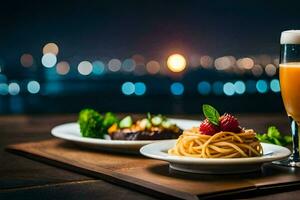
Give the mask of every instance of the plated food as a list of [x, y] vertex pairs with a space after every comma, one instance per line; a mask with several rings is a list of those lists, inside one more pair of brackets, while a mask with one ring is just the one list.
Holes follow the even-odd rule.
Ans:
[[254, 157], [261, 156], [263, 153], [263, 149], [259, 141], [256, 137], [256, 132], [252, 129], [245, 129], [240, 127], [237, 119], [233, 116], [229, 114], [220, 115], [216, 109], [209, 105], [203, 105], [203, 111], [206, 118], [200, 125], [200, 127], [194, 127], [188, 130], [185, 130], [178, 140], [173, 148], [169, 149], [168, 153], [172, 155], [205, 158], [231, 158]]
[[140, 140], [153, 140], [174, 139], [178, 138], [182, 133], [182, 129], [178, 127], [175, 123], [171, 122], [168, 118], [162, 115], [152, 115], [148, 113], [146, 118], [144, 118], [134, 121], [131, 116], [127, 116], [120, 120], [113, 113], [109, 112], [102, 115], [96, 111], [92, 109], [83, 109], [79, 114], [79, 118], [78, 122], [80, 126], [80, 131], [82, 136], [85, 137], [106, 139], [117, 140], [127, 140], [131, 141]]

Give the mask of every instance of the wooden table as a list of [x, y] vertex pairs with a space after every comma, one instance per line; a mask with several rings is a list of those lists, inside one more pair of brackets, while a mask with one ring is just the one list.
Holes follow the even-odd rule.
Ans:
[[[1, 147], [0, 152], [0, 199], [94, 199], [155, 199], [155, 198], [142, 193], [124, 188], [104, 181], [51, 166], [19, 156], [7, 152], [3, 149], [6, 145], [16, 143], [41, 140], [51, 138], [50, 131], [52, 127], [58, 124], [66, 122], [75, 121], [77, 116], [75, 115], [57, 115], [45, 116], [40, 115], [36, 116], [0, 116], [0, 143]], [[264, 132], [269, 125], [275, 125], [283, 132], [289, 132], [288, 120], [286, 116], [278, 114], [256, 114], [244, 115], [238, 115], [241, 125], [253, 128], [260, 132]], [[255, 194], [237, 197], [243, 199], [297, 199], [300, 195], [300, 188], [293, 188], [293, 189], [282, 191], [274, 190], [271, 194], [267, 194], [263, 196], [256, 196]], [[171, 116], [174, 117], [181, 117], [193, 119], [199, 119], [199, 116]]]

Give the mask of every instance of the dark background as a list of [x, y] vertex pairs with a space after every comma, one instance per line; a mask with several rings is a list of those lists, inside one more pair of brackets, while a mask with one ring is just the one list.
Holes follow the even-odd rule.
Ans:
[[[245, 57], [250, 58], [265, 71], [266, 65], [271, 64], [277, 67], [280, 46], [279, 41], [281, 31], [289, 29], [300, 29], [300, 1], [191, 1], [126, 1], [6, 1], [1, 3], [0, 22], [0, 59], [2, 91], [0, 95], [0, 113], [19, 113], [76, 112], [85, 107], [92, 107], [101, 111], [130, 112], [200, 113], [201, 103], [209, 103], [223, 111], [232, 112], [285, 112], [279, 92], [273, 91], [270, 85], [271, 81], [278, 79], [278, 68], [275, 74], [269, 75], [264, 71], [259, 75], [253, 75], [250, 70], [239, 71], [235, 61]], [[137, 54], [144, 58], [144, 65], [138, 66], [145, 68], [147, 61], [154, 60], [160, 62], [163, 73], [153, 75], [146, 72], [142, 74], [121, 71], [111, 72], [107, 67], [110, 60], [116, 58], [122, 62]], [[44, 67], [41, 62], [43, 46], [51, 42], [55, 43], [59, 48], [56, 61], [67, 61], [70, 65], [70, 72], [65, 75], [58, 75], [55, 71], [55, 66], [49, 69]], [[222, 83], [241, 81], [246, 85], [245, 92], [228, 95], [224, 92], [216, 93], [212, 89], [206, 94], [199, 92], [196, 85], [203, 81], [209, 82], [211, 89], [213, 84], [218, 81]], [[199, 65], [191, 67], [191, 58], [196, 55], [197, 63], [203, 55], [207, 55], [214, 59], [225, 56], [234, 56], [235, 60], [230, 70], [216, 70], [214, 64], [209, 69]], [[77, 72], [77, 65], [84, 60], [92, 61], [101, 60], [105, 65], [105, 71], [100, 75], [91, 74], [85, 77]], [[177, 73], [169, 71], [166, 66], [166, 60], [172, 53], [181, 53], [186, 59], [188, 64], [185, 72]], [[143, 95], [125, 95], [121, 90], [123, 82], [143, 82], [147, 89]], [[175, 95], [169, 90], [173, 82], [180, 82], [184, 87], [183, 95]], [[27, 85], [32, 79], [40, 83], [40, 90], [35, 95], [28, 92]], [[33, 64], [29, 67], [23, 67], [19, 60], [23, 54], [30, 54], [33, 58]], [[260, 80], [266, 81], [267, 90], [259, 93], [259, 88], [247, 84], [249, 80], [255, 83]], [[16, 93], [10, 92], [9, 83], [17, 83], [21, 89]]]

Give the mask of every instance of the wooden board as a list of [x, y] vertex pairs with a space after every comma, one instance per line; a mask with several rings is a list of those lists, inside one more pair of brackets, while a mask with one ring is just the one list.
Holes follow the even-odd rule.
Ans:
[[144, 192], [161, 198], [178, 199], [214, 198], [223, 195], [229, 195], [247, 192], [254, 192], [267, 191], [276, 188], [281, 188], [300, 185], [300, 174], [298, 170], [292, 170], [289, 168], [274, 166], [270, 164], [265, 166], [261, 173], [256, 173], [236, 175], [200, 175], [181, 173], [169, 170], [168, 163], [161, 161], [150, 159], [137, 155], [118, 154], [82, 148], [74, 144], [57, 139], [52, 139], [44, 141], [11, 145], [7, 147], [8, 151], [13, 152], [57, 166], [103, 179], [126, 187]]

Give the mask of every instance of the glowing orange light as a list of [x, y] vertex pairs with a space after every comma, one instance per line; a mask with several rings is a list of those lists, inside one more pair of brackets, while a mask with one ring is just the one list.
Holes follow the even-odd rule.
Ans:
[[184, 70], [186, 66], [186, 60], [182, 55], [178, 54], [174, 54], [170, 56], [169, 56], [167, 60], [167, 65], [169, 69], [173, 72], [180, 72]]
[[54, 43], [47, 43], [43, 48], [43, 54], [49, 53], [53, 53], [51, 54], [57, 55], [59, 51], [59, 50], [58, 46]]

